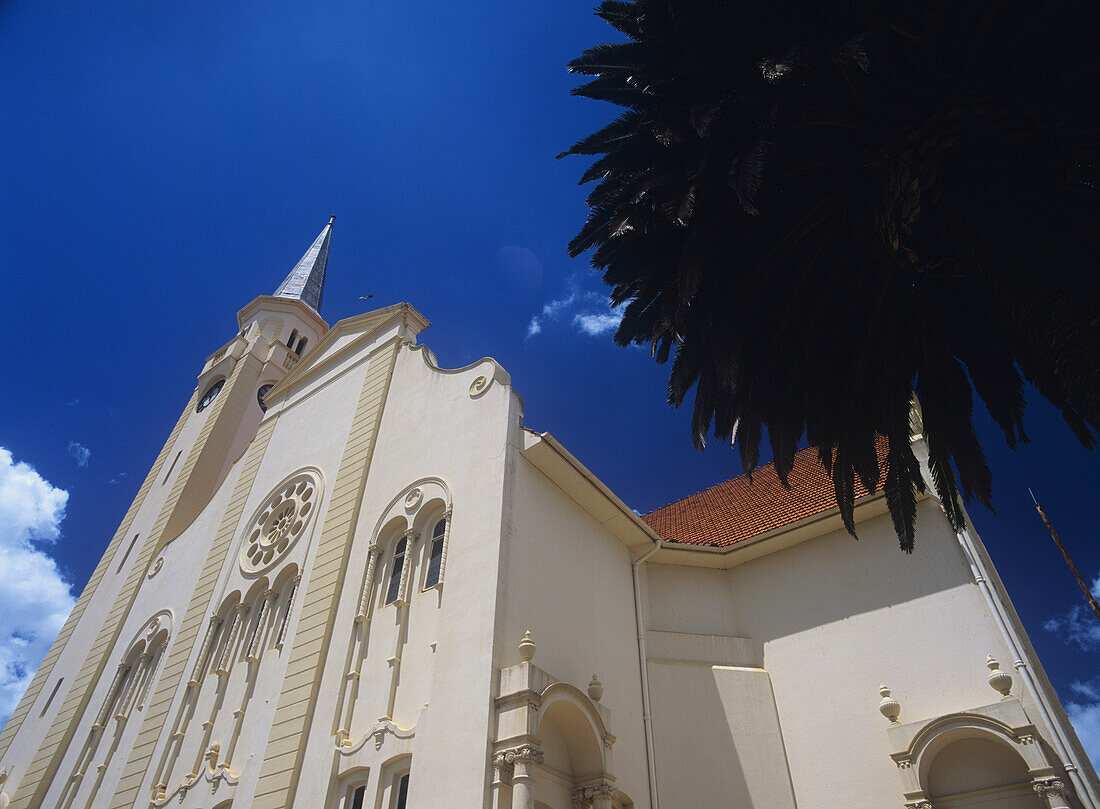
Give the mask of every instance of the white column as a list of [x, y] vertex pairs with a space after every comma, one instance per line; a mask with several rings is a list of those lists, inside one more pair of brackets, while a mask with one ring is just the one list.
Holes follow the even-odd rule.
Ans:
[[299, 584], [301, 580], [300, 574], [291, 583], [287, 604], [277, 637], [276, 648], [282, 649], [289, 624]]
[[593, 809], [612, 809], [613, 800], [617, 797], [617, 792], [609, 783], [605, 783], [593, 788]]
[[216, 673], [220, 675], [227, 675], [232, 668], [236, 658], [236, 643], [240, 629], [249, 610], [248, 605], [242, 603], [237, 605], [233, 612], [232, 620], [221, 659]]
[[1062, 781], [1056, 778], [1048, 778], [1033, 782], [1033, 788], [1037, 796], [1044, 800], [1049, 809], [1070, 809], [1066, 797], [1066, 788]]
[[251, 663], [258, 663], [263, 651], [263, 635], [265, 628], [265, 620], [275, 597], [277, 593], [272, 589], [268, 589], [263, 593], [255, 628], [247, 652], [246, 659]]
[[190, 679], [188, 684], [191, 686], [198, 686], [203, 675], [207, 657], [215, 633], [218, 627], [218, 620], [217, 616], [211, 616], [209, 620], [208, 627], [197, 659]]
[[506, 753], [506, 759], [514, 768], [512, 779], [512, 809], [534, 809], [534, 784], [537, 765], [543, 761], [543, 753], [533, 746], [525, 746]]
[[506, 763], [506, 753], [499, 753], [493, 756], [492, 762], [493, 778], [491, 784], [491, 809], [504, 809], [506, 802], [502, 793], [505, 786], [506, 779], [505, 775], [511, 771], [511, 765]]
[[582, 787], [575, 789], [572, 794], [572, 801], [574, 809], [612, 809], [613, 802], [618, 796], [617, 790], [607, 781], [599, 784]]
[[356, 617], [356, 622], [369, 621], [371, 614], [371, 607], [373, 588], [373, 584], [377, 562], [382, 549], [376, 544], [368, 548], [368, 555], [367, 566], [358, 611]]
[[116, 691], [120, 685], [120, 681], [126, 672], [126, 663], [124, 659], [119, 665], [111, 685], [107, 693], [106, 699], [102, 706], [95, 722], [92, 727], [93, 732], [103, 730], [106, 724]]
[[402, 604], [408, 604], [408, 592], [409, 580], [412, 574], [411, 570], [413, 566], [415, 558], [415, 549], [418, 543], [419, 533], [411, 530], [405, 534], [406, 545], [404, 562], [402, 568], [397, 603]]

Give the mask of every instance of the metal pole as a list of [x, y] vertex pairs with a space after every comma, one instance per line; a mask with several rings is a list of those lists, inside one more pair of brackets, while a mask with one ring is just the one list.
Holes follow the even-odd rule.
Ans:
[[1030, 489], [1028, 489], [1038, 514], [1044, 523], [1085, 596], [1085, 597], [1098, 621], [1100, 621], [1100, 608], [1087, 583], [1072, 560], [1046, 514]]

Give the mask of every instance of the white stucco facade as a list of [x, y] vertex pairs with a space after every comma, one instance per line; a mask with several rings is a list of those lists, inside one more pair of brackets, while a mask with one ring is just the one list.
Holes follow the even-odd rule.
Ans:
[[933, 497], [919, 502], [917, 553], [899, 554], [882, 498], [865, 498], [855, 510], [862, 541], [851, 541], [834, 512], [824, 512], [724, 548], [667, 544], [551, 437], [524, 428], [522, 402], [505, 371], [489, 358], [455, 370], [442, 369], [417, 337], [428, 323], [410, 304], [399, 304], [328, 326], [302, 299], [262, 295], [239, 312], [239, 334], [205, 361], [190, 401], [56, 644], [0, 738], [0, 807], [202, 807], [594, 809], [793, 809], [999, 806], [1098, 809], [1096, 779], [977, 536], [954, 533]]

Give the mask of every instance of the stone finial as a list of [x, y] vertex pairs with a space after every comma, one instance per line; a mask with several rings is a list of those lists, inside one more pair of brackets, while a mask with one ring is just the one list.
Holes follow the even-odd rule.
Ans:
[[987, 679], [989, 686], [1001, 694], [1003, 699], [1007, 699], [1010, 695], [1013, 679], [1009, 674], [1000, 670], [998, 661], [995, 660], [992, 655], [988, 655], [986, 664], [991, 672]]
[[596, 674], [593, 674], [590, 682], [587, 687], [587, 692], [590, 698], [595, 702], [599, 702], [603, 696], [604, 690], [603, 684], [598, 678]]
[[518, 646], [519, 653], [522, 661], [529, 662], [533, 657], [536, 651], [537, 647], [531, 636], [531, 633], [528, 629], [525, 633]]
[[900, 703], [891, 697], [891, 691], [884, 682], [880, 686], [879, 692], [882, 698], [878, 706], [879, 711], [892, 723], [897, 723], [901, 708]]

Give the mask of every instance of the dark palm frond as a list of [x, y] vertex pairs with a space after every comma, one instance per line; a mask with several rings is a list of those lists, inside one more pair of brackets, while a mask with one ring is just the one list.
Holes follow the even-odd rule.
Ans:
[[962, 498], [990, 502], [993, 480], [972, 423], [975, 392], [1012, 446], [1024, 441], [1024, 384], [1030, 384], [1057, 407], [1084, 445], [1091, 446], [1100, 423], [1100, 274], [1093, 272], [1100, 236], [1100, 52], [1090, 41], [1100, 19], [1100, 4], [1065, 0], [1023, 8], [1001, 2], [961, 5], [944, 0], [604, 0], [596, 12], [628, 41], [588, 49], [570, 68], [592, 78], [573, 92], [626, 107], [626, 113], [564, 152], [594, 158], [581, 182], [594, 182], [588, 221], [568, 246], [573, 256], [589, 250], [617, 305], [627, 303], [615, 342], [650, 346], [657, 362], [671, 361], [667, 400], [677, 407], [693, 395], [691, 438], [701, 448], [709, 435], [737, 442], [744, 468], [751, 474], [766, 430], [781, 479], [786, 480], [801, 437], [818, 446], [846, 526], [853, 534], [856, 485], [872, 491], [882, 482], [901, 549], [912, 551], [917, 495], [925, 490], [924, 474], [909, 444], [909, 414], [915, 392], [923, 409], [930, 481], [953, 525], [963, 526]]

